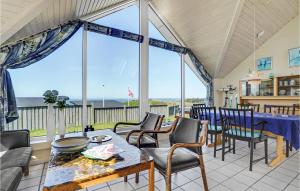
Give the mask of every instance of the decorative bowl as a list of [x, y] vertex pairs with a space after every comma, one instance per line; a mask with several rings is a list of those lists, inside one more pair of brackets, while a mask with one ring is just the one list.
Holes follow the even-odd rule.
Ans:
[[83, 149], [88, 146], [88, 145], [90, 141], [91, 140], [87, 137], [82, 137], [84, 136], [80, 137], [71, 137], [59, 139], [52, 142], [52, 147], [56, 149], [57, 152], [70, 153], [77, 152]]
[[280, 90], [279, 93], [279, 95], [285, 95], [286, 94], [286, 90]]

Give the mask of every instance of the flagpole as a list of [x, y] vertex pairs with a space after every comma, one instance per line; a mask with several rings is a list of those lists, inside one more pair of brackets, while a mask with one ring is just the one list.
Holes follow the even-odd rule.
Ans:
[[128, 108], [129, 106], [129, 95], [130, 97], [129, 93], [129, 89], [130, 90], [128, 86]]

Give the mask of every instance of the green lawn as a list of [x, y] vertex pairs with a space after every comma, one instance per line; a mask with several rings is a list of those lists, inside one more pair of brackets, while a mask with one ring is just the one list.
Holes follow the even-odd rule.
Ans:
[[[96, 129], [94, 130], [99, 130], [113, 128], [115, 124], [116, 123], [107, 123], [105, 124], [93, 124], [93, 127]], [[36, 130], [30, 130], [30, 135], [31, 137], [42, 136], [46, 136], [46, 130], [44, 129], [40, 129]], [[81, 126], [74, 126], [70, 127], [67, 127], [66, 130], [67, 133], [78, 132], [82, 131], [81, 130]]]
[[[93, 126], [95, 129], [96, 130], [108, 129], [113, 128], [116, 123], [96, 123], [98, 124], [93, 124]], [[30, 135], [31, 137], [46, 136], [46, 130], [44, 129], [38, 129], [36, 130], [30, 130]], [[81, 130], [81, 126], [73, 126], [71, 127], [67, 127], [66, 130], [67, 133], [78, 132], [82, 131]], [[174, 116], [167, 116], [164, 121], [167, 122], [171, 122], [175, 120]]]

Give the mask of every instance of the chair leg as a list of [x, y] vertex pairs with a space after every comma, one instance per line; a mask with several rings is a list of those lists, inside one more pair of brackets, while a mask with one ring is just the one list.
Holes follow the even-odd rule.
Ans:
[[223, 134], [222, 139], [222, 161], [224, 161], [225, 155], [224, 157], [225, 153], [225, 137]]
[[210, 139], [211, 139], [211, 143], [213, 143], [213, 134], [211, 134]]
[[233, 154], [235, 154], [235, 138], [233, 138]]
[[268, 142], [267, 138], [264, 142], [265, 150], [265, 164], [268, 164]]
[[290, 151], [289, 146], [289, 142], [290, 141], [286, 140], [286, 157], [289, 157], [289, 149]]
[[292, 146], [292, 144], [290, 144], [289, 147], [290, 147], [290, 151], [293, 151]]
[[166, 191], [171, 191], [171, 174], [165, 176], [166, 187]]
[[136, 173], [135, 178], [135, 183], [139, 183], [139, 173]]
[[256, 149], [256, 143], [254, 143], [254, 149]]
[[126, 175], [124, 178], [124, 182], [127, 182], [128, 181], [128, 177]]
[[29, 174], [29, 167], [27, 166], [26, 168], [25, 166], [23, 172], [24, 176], [28, 176]]
[[231, 152], [231, 138], [229, 136], [228, 141], [229, 152]]
[[214, 148], [214, 157], [216, 157], [216, 153], [217, 141], [217, 134], [217, 133], [213, 135], [215, 135]]
[[206, 176], [204, 163], [203, 156], [201, 155], [199, 155], [200, 164], [200, 168], [202, 177], [203, 184], [204, 186], [204, 190], [207, 191], [208, 191], [208, 187], [207, 180]]
[[253, 159], [253, 155], [254, 143], [252, 139], [250, 142], [250, 165], [249, 170], [252, 171]]
[[[207, 138], [206, 139], [206, 145], [208, 145], [208, 138]], [[208, 137], [209, 134], [207, 132], [207, 136]]]

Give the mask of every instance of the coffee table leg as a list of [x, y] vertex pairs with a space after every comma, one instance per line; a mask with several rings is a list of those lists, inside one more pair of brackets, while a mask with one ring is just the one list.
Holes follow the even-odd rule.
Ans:
[[148, 190], [150, 191], [154, 191], [154, 162], [153, 160], [150, 164], [150, 167], [148, 171]]

